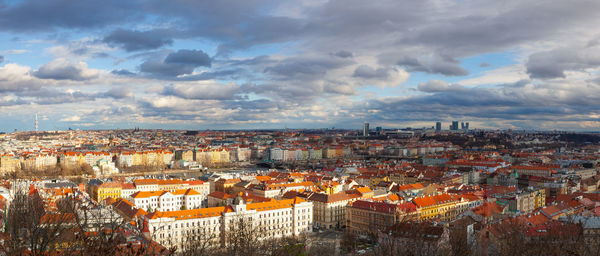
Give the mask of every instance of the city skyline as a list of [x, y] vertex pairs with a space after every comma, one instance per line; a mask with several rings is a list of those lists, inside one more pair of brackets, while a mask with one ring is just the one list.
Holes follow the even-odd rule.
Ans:
[[600, 127], [600, 34], [593, 28], [600, 24], [600, 1], [557, 2], [527, 1], [385, 1], [374, 3], [359, 1], [266, 1], [171, 2], [167, 5], [159, 1], [26, 1], [0, 1], [0, 74], [0, 131], [33, 130], [36, 119], [40, 130], [143, 128], [184, 129], [228, 129], [339, 128], [359, 130], [365, 122], [382, 127], [431, 127], [441, 120], [444, 131], [452, 120], [468, 121], [471, 128], [595, 131]]

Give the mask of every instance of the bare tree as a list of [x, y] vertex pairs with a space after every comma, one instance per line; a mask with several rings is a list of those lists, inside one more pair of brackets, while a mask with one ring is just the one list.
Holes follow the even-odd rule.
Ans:
[[251, 217], [242, 214], [238, 214], [230, 219], [225, 221], [230, 223], [225, 223], [224, 238], [222, 244], [224, 251], [227, 255], [233, 255], [248, 256], [259, 255], [259, 243], [260, 241], [258, 236], [259, 232], [265, 232], [265, 230], [258, 229]]
[[4, 244], [4, 248], [9, 254], [18, 255], [26, 254], [37, 255], [42, 255], [49, 251], [57, 250], [61, 237], [72, 226], [73, 216], [68, 214], [52, 213], [47, 213], [44, 207], [44, 203], [37, 193], [28, 193], [24, 191], [16, 191], [8, 210], [8, 216], [6, 230], [10, 237], [10, 240]]
[[196, 228], [188, 229], [180, 242], [181, 246], [178, 254], [183, 256], [204, 255], [212, 255], [219, 251], [220, 245], [220, 237], [218, 233], [213, 230], [211, 230], [207, 227], [198, 227]]

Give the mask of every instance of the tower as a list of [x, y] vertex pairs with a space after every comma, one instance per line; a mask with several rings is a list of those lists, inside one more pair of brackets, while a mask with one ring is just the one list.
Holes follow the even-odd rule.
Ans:
[[364, 123], [363, 128], [363, 136], [369, 136], [369, 123]]
[[436, 122], [436, 131], [439, 131], [437, 132], [441, 131], [442, 127], [442, 123], [440, 122]]
[[35, 132], [38, 132], [38, 115], [36, 112], [35, 117], [34, 126]]
[[458, 129], [458, 121], [452, 121], [451, 128], [450, 130], [457, 131]]

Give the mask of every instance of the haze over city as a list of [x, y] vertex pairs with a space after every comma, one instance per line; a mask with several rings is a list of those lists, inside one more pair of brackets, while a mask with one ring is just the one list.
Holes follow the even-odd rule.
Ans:
[[34, 117], [38, 112], [40, 130], [133, 128], [202, 129], [318, 128], [330, 127], [359, 129], [364, 121], [384, 127], [430, 127], [435, 121], [467, 120], [476, 128], [563, 130], [597, 130], [600, 105], [599, 52], [600, 1], [376, 1], [168, 1], [36, 1], [0, 1], [0, 131], [32, 130]]

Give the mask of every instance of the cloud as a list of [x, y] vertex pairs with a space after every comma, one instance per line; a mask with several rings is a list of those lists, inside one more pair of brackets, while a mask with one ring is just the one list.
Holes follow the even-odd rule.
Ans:
[[77, 115], [72, 115], [74, 116], [69, 116], [61, 119], [58, 121], [65, 122], [76, 122], [81, 121], [81, 117]]
[[134, 76], [137, 74], [125, 69], [121, 69], [117, 70], [113, 70], [112, 69], [111, 74], [122, 76]]
[[352, 52], [341, 50], [343, 51], [339, 51], [333, 54], [335, 56], [342, 58], [350, 58], [354, 56]]
[[134, 94], [132, 88], [127, 86], [119, 86], [121, 87], [117, 87], [113, 88], [106, 92], [102, 94], [102, 96], [109, 97], [117, 99], [130, 98], [134, 97]]
[[121, 47], [129, 52], [143, 50], [157, 49], [163, 46], [172, 45], [174, 40], [167, 36], [171, 33], [165, 30], [156, 30], [142, 31], [132, 30], [118, 29], [113, 31], [108, 35], [104, 37], [103, 41], [108, 44]]
[[4, 58], [1, 54], [0, 56], [0, 62], [1, 64], [4, 60]]
[[5, 92], [12, 92], [30, 90], [39, 90], [43, 85], [43, 83], [31, 75], [32, 71], [29, 67], [23, 66], [16, 64], [12, 63], [8, 63], [1, 67], [0, 68], [0, 93]]
[[100, 2], [91, 0], [84, 0], [73, 2], [58, 0], [47, 0], [43, 1], [29, 0], [23, 0], [0, 8], [0, 30], [23, 31], [45, 31], [57, 28], [73, 28], [77, 29], [88, 28], [96, 28], [111, 24], [117, 24], [140, 19], [140, 13], [135, 10], [141, 10], [138, 1], [127, 1], [109, 0]]
[[239, 87], [233, 83], [229, 84], [220, 84], [213, 81], [204, 81], [202, 82], [198, 82], [182, 84], [169, 85], [164, 87], [162, 94], [168, 96], [175, 96], [186, 99], [211, 100], [226, 100], [233, 99], [235, 94], [239, 91]]
[[582, 71], [588, 68], [594, 68], [600, 66], [600, 46], [593, 46], [595, 47], [581, 48], [562, 48], [549, 51], [535, 53], [530, 55], [526, 64], [527, 68], [527, 72], [531, 78], [549, 79], [556, 78], [566, 78], [565, 71]]
[[34, 76], [41, 79], [68, 80], [81, 81], [93, 79], [98, 77], [99, 71], [92, 69], [88, 69], [86, 62], [71, 63], [65, 59], [60, 58], [52, 61], [41, 66], [38, 70], [33, 73]]
[[461, 91], [468, 91], [463, 86], [454, 84], [448, 84], [447, 82], [439, 80], [430, 80], [430, 81], [422, 83], [419, 84], [417, 88], [420, 91], [430, 93], [440, 92]]
[[486, 67], [490, 67], [491, 65], [490, 64], [486, 62], [481, 62], [483, 63], [480, 63], [479, 67], [483, 67], [482, 68]]
[[212, 59], [204, 52], [200, 50], [190, 50], [182, 49], [168, 55], [164, 61], [164, 63], [169, 64], [179, 64], [190, 65], [196, 67], [203, 66], [210, 67]]
[[467, 70], [459, 66], [459, 62], [456, 60], [449, 57], [432, 56], [428, 62], [423, 63], [419, 60], [415, 58], [409, 57], [405, 57], [397, 62], [398, 65], [406, 67], [407, 71], [412, 72], [424, 72], [432, 74], [442, 74], [448, 76], [464, 76], [470, 74]]
[[198, 67], [210, 67], [211, 63], [211, 59], [207, 54], [200, 50], [179, 50], [176, 52], [171, 53], [162, 60], [147, 60], [140, 65], [140, 71], [154, 75], [170, 77], [175, 77], [186, 74], [190, 74]]
[[5, 50], [0, 53], [7, 54], [22, 54], [30, 52], [30, 50], [22, 49], [13, 49], [9, 50]]

